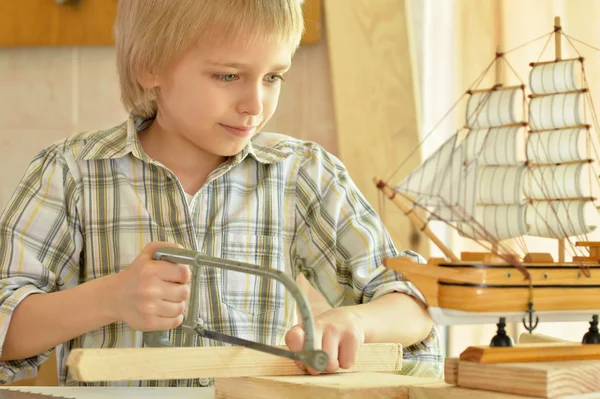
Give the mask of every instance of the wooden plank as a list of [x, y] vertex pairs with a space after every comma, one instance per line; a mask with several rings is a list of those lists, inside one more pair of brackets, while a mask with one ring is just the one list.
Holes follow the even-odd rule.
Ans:
[[441, 385], [437, 386], [429, 385], [409, 387], [409, 395], [410, 399], [519, 399], [532, 398], [519, 395], [508, 394], [470, 389], [461, 388], [450, 385]]
[[113, 25], [116, 15], [117, 2], [104, 0], [86, 0], [76, 3], [61, 5], [56, 4], [53, 0], [27, 0], [11, 1], [2, 1], [2, 10], [0, 14], [0, 46], [81, 45], [109, 45], [113, 43]]
[[569, 361], [538, 363], [481, 364], [470, 362], [460, 361], [458, 367], [458, 380], [457, 385], [464, 388], [468, 388], [516, 394], [542, 398], [555, 398], [570, 395], [576, 395], [595, 392], [600, 392], [600, 361], [588, 360], [586, 361]]
[[444, 366], [444, 381], [449, 384], [453, 384], [456, 385], [458, 378], [458, 370], [459, 358], [446, 358]]
[[[325, 0], [325, 19], [330, 60], [335, 114], [338, 137], [338, 155], [347, 167], [350, 175], [370, 204], [374, 206], [378, 204], [378, 191], [373, 182], [375, 175], [387, 180], [394, 171], [418, 146], [419, 136], [418, 109], [415, 90], [417, 78], [413, 72], [413, 50], [410, 44], [409, 28], [405, 0]], [[393, 206], [385, 206], [384, 221], [394, 221], [386, 224], [397, 247], [414, 249], [427, 258], [429, 253], [429, 241], [424, 239], [411, 239], [412, 233], [416, 233], [408, 218]], [[416, 151], [393, 178], [398, 181], [420, 164], [420, 152]]]
[[304, 0], [303, 11], [304, 9], [304, 14], [305, 32], [302, 38], [302, 44], [306, 45], [319, 43], [321, 41], [322, 33], [322, 23], [323, 25], [322, 9], [323, 5], [321, 0]]
[[[224, 377], [298, 375], [307, 374], [303, 370], [299, 369], [292, 360], [241, 347], [200, 347], [184, 348], [130, 348], [108, 349], [77, 349], [72, 351], [66, 363], [75, 381], [114, 381], [162, 379], [181, 379], [211, 377]], [[400, 344], [364, 344], [359, 350], [357, 362], [353, 368], [339, 372], [358, 371], [389, 371], [400, 370], [402, 359], [402, 349]]]
[[520, 344], [542, 343], [561, 342], [571, 342], [565, 340], [554, 337], [548, 336], [543, 334], [535, 333], [524, 332], [520, 334], [518, 342]]
[[440, 380], [429, 378], [423, 378], [381, 373], [346, 373], [342, 374], [310, 376], [268, 377], [229, 378], [215, 380], [215, 398], [230, 399], [303, 399], [307, 398], [334, 399], [392, 398], [397, 399], [409, 399], [408, 391], [411, 386], [440, 384]]
[[520, 344], [514, 347], [503, 347], [473, 346], [469, 347], [460, 354], [460, 360], [483, 364], [498, 363], [537, 362], [577, 360], [585, 360], [600, 359], [600, 345], [585, 345], [580, 343], [564, 342], [550, 342], [541, 344]]
[[[53, 0], [20, 0], [16, 1], [2, 0], [0, 8], [0, 46], [52, 46], [75, 45], [114, 45], [113, 34], [113, 25], [116, 17], [117, 1], [111, 0], [86, 0], [59, 5]], [[306, 31], [301, 44], [312, 44], [317, 43], [321, 40], [322, 12], [322, 0], [305, 0], [304, 9]]]

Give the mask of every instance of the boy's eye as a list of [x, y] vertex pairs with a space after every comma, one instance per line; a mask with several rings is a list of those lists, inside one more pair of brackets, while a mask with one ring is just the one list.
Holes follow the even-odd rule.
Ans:
[[282, 76], [277, 74], [272, 74], [274, 75], [268, 75], [265, 79], [270, 83], [275, 83], [278, 81], [283, 81], [283, 77]]
[[215, 78], [224, 82], [231, 82], [237, 79], [239, 77], [235, 74], [215, 74]]

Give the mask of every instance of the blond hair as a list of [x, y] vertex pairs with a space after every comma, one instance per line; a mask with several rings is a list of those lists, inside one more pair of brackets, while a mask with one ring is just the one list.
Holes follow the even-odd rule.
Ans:
[[151, 117], [157, 113], [156, 90], [144, 88], [138, 78], [150, 72], [164, 71], [171, 63], [181, 56], [199, 39], [211, 37], [220, 40], [289, 40], [295, 50], [299, 44], [304, 28], [301, 5], [301, 0], [119, 0], [115, 28], [115, 43], [122, 101], [128, 112], [145, 117]]

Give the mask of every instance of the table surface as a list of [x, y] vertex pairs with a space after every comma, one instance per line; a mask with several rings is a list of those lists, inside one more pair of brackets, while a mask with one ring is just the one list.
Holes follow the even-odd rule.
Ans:
[[[175, 399], [215, 399], [214, 388], [165, 388], [159, 387], [155, 388], [125, 387], [16, 387], [10, 387], [0, 387], [7, 390], [58, 396], [70, 399], [108, 399], [112, 398], [129, 399], [137, 398], [152, 399], [164, 398]], [[561, 397], [561, 399], [600, 399], [600, 393], [590, 393], [588, 394]], [[517, 399], [526, 397], [515, 395], [509, 395]], [[435, 399], [439, 399], [439, 394], [434, 394]]]
[[125, 387], [39, 387], [15, 386], [13, 387], [0, 387], [0, 389], [8, 389], [8, 390], [59, 396], [71, 399], [98, 399], [121, 398], [127, 399], [132, 398], [157, 399], [159, 398], [188, 399], [214, 399], [214, 388], [165, 388], [157, 387], [153, 388]]

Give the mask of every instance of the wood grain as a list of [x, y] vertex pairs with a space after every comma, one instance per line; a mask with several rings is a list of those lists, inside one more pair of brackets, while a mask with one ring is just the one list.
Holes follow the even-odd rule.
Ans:
[[569, 341], [554, 337], [548, 336], [543, 334], [535, 333], [524, 332], [520, 334], [518, 341], [519, 344], [545, 343], [558, 342], [569, 342]]
[[322, 37], [322, 27], [323, 23], [322, 12], [323, 5], [322, 4], [322, 0], [304, 0], [304, 14], [305, 32], [302, 38], [302, 44], [315, 44], [320, 42]]
[[424, 386], [416, 386], [410, 388], [410, 399], [531, 399], [530, 395], [526, 397], [519, 395], [507, 394], [488, 391], [461, 388], [450, 385], [443, 386], [443, 385], [438, 386], [426, 385]]
[[527, 362], [538, 362], [600, 359], [600, 345], [575, 343], [569, 342], [547, 342], [549, 343], [520, 344], [513, 347], [503, 347], [473, 346], [469, 347], [460, 354], [460, 360], [475, 363], [485, 364], [500, 363]]
[[[325, 0], [325, 18], [330, 59], [335, 115], [338, 137], [338, 154], [345, 164], [350, 175], [371, 205], [377, 206], [379, 192], [371, 180], [377, 175], [386, 180], [419, 143], [418, 107], [415, 98], [416, 77], [413, 72], [413, 58], [409, 35], [409, 28], [405, 0]], [[401, 211], [390, 205], [385, 208], [384, 221], [397, 247], [414, 249], [427, 258], [429, 253], [429, 244], [424, 238], [419, 245], [412, 245], [410, 238], [413, 227]], [[418, 150], [395, 176], [394, 180], [398, 180], [405, 176], [421, 162]]]
[[569, 361], [538, 363], [484, 364], [463, 361], [459, 361], [457, 386], [468, 388], [516, 394], [542, 398], [555, 398], [570, 395], [575, 395], [594, 392], [600, 392], [600, 361], [590, 360], [586, 361]]
[[[116, 16], [117, 0], [83, 0], [59, 5], [53, 0], [0, 0], [0, 46], [36, 46], [91, 45], [110, 45], [114, 44], [113, 27]], [[322, 0], [305, 0], [304, 10], [306, 30], [301, 44], [315, 44], [321, 40], [322, 24]]]
[[[240, 347], [197, 347], [193, 348], [137, 348], [103, 349], [77, 349], [72, 351], [66, 364], [75, 381], [117, 381], [159, 379], [181, 379], [211, 377], [276, 376], [283, 375], [301, 375], [307, 373], [297, 367], [292, 360]], [[338, 372], [374, 371], [393, 371], [401, 369], [402, 355], [401, 344], [364, 344], [359, 350], [357, 362], [352, 368]]]
[[441, 381], [434, 379], [405, 376], [393, 374], [373, 373], [346, 373], [342, 374], [311, 376], [270, 377], [256, 377], [215, 379], [215, 398], [220, 399], [303, 399], [308, 398], [331, 399], [351, 399], [380, 398], [409, 399], [409, 389], [414, 386], [423, 385], [439, 385]]
[[22, 0], [16, 1], [2, 0], [2, 12], [0, 12], [0, 46], [93, 45], [109, 45], [113, 43], [113, 37], [112, 30], [116, 14], [117, 0], [87, 0], [66, 5], [58, 5], [52, 0]]
[[[439, 288], [438, 299], [440, 306], [445, 308], [475, 312], [526, 312], [530, 295], [528, 287], [518, 288], [480, 288], [476, 287], [441, 285]], [[577, 310], [600, 309], [600, 288], [543, 288], [537, 287], [535, 291], [535, 307], [536, 311], [555, 310]]]
[[446, 358], [444, 365], [444, 381], [449, 384], [456, 384], [458, 379], [458, 365], [460, 360], [457, 358]]

